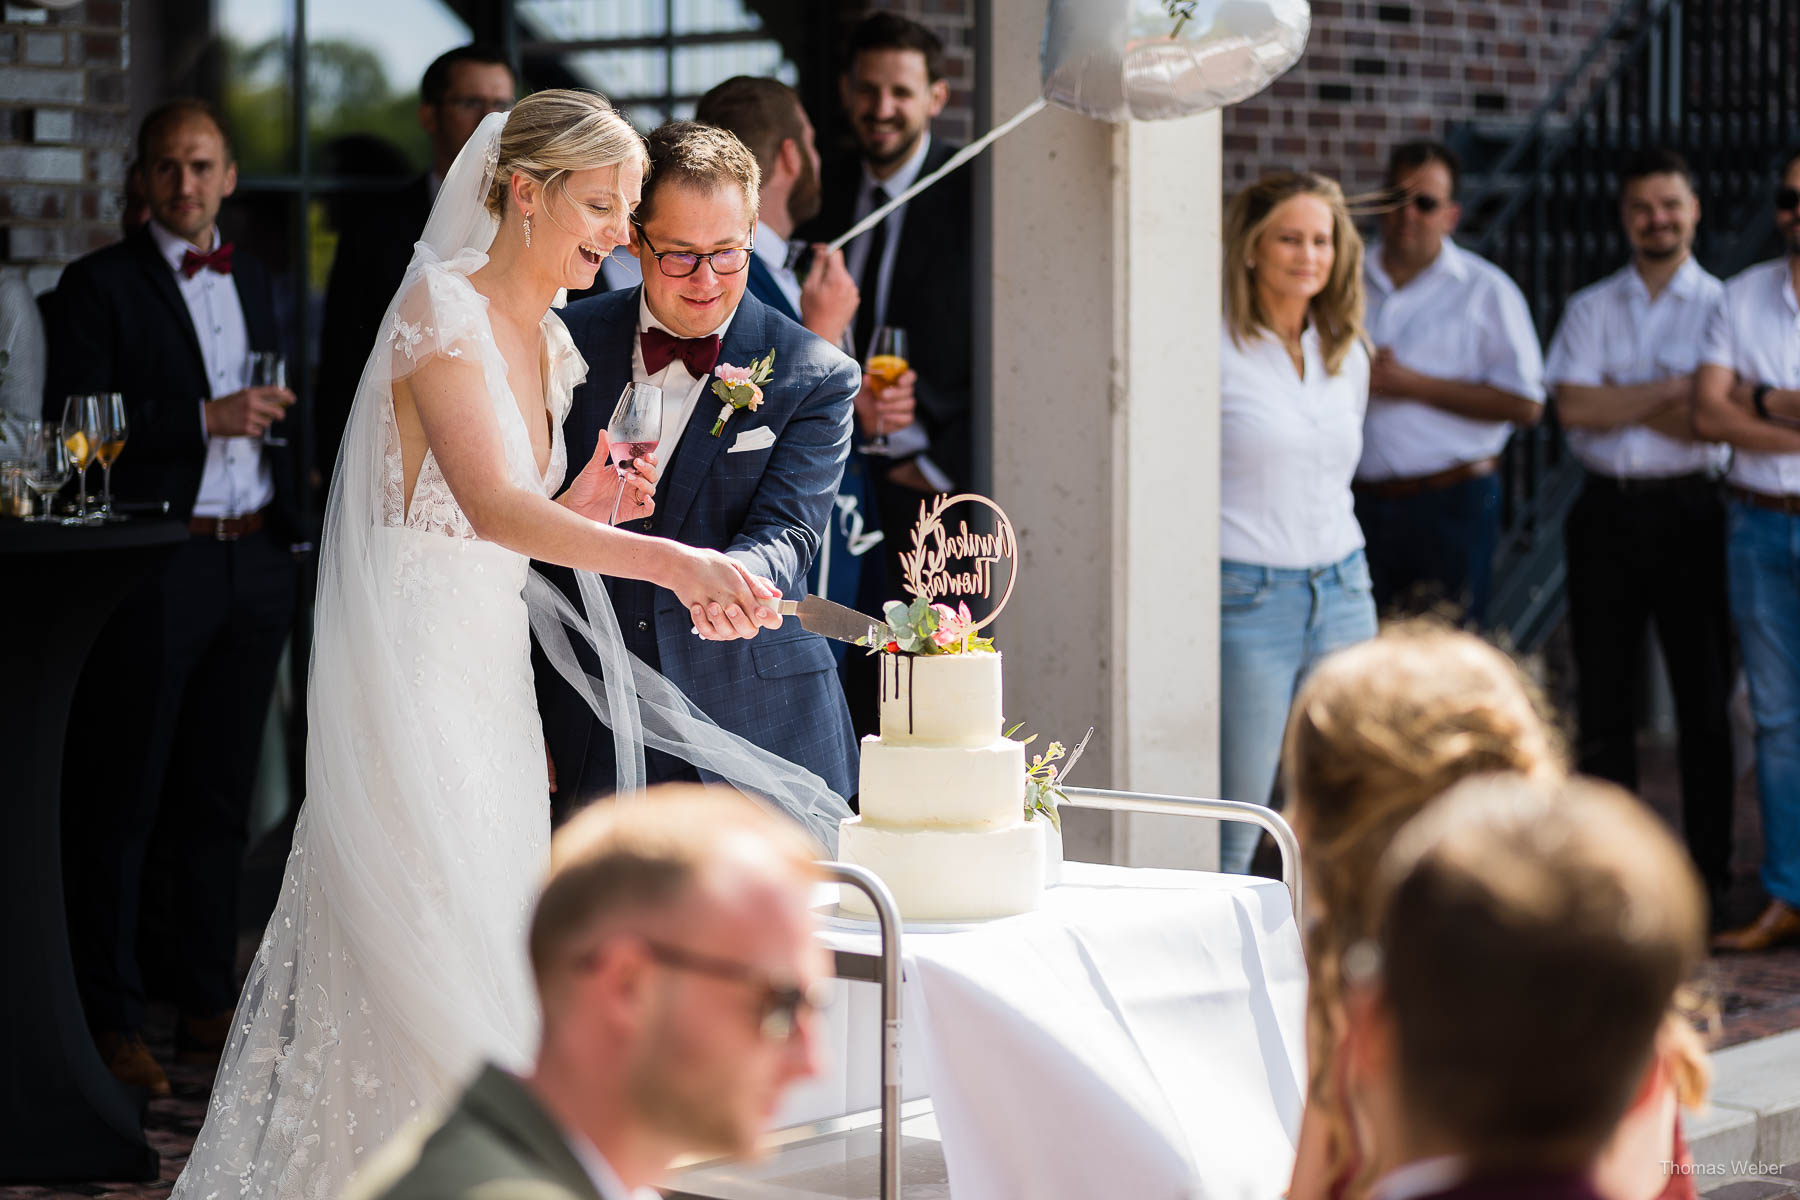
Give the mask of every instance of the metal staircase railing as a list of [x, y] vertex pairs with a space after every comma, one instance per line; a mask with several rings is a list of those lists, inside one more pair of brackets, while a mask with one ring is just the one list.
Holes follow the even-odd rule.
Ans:
[[[1768, 195], [1773, 170], [1788, 146], [1800, 144], [1800, 76], [1790, 66], [1800, 59], [1800, 4], [1792, 0], [1631, 0], [1623, 5], [1497, 163], [1471, 184], [1465, 207], [1476, 227], [1465, 239], [1471, 248], [1503, 266], [1522, 287], [1546, 347], [1570, 293], [1618, 268], [1630, 255], [1618, 224], [1616, 170], [1633, 152], [1664, 144], [1682, 151], [1693, 167], [1706, 216], [1696, 254], [1716, 274], [1727, 275], [1753, 262], [1769, 238]], [[1565, 611], [1562, 522], [1580, 487], [1581, 470], [1564, 445], [1553, 407], [1544, 423], [1513, 438], [1503, 465], [1502, 536], [1496, 562], [1492, 622], [1520, 651], [1536, 649]], [[1592, 77], [1609, 51], [1612, 61], [1597, 82]]]

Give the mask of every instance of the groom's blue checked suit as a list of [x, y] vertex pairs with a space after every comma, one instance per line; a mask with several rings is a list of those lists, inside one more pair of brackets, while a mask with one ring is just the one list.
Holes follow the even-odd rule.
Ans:
[[[818, 549], [850, 448], [853, 398], [860, 382], [857, 365], [837, 350], [746, 293], [722, 338], [718, 362], [743, 366], [774, 348], [773, 376], [758, 410], [735, 412], [718, 438], [709, 432], [721, 405], [705, 385], [670, 459], [662, 463], [654, 514], [628, 528], [727, 553], [791, 597], [803, 595], [809, 565]], [[823, 638], [803, 631], [793, 618], [748, 640], [711, 642], [694, 635], [689, 613], [673, 593], [642, 581], [607, 580], [627, 647], [662, 673], [720, 726], [812, 771], [842, 797], [856, 791], [858, 751], [832, 654]], [[624, 384], [630, 383], [641, 288], [576, 301], [561, 313], [590, 369], [564, 424], [571, 479], [586, 465]], [[538, 701], [559, 783], [558, 804], [577, 804], [615, 787], [612, 734], [539, 656]], [[647, 755], [648, 780], [694, 777], [688, 765], [651, 751]], [[761, 449], [731, 450], [747, 430], [773, 429], [774, 444]], [[573, 584], [568, 571], [539, 567], [568, 591]]]

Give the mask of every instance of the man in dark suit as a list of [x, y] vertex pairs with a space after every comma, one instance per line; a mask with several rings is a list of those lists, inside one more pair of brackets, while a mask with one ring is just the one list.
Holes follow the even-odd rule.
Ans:
[[152, 214], [147, 226], [67, 267], [51, 306], [46, 414], [59, 414], [65, 393], [122, 392], [129, 422], [128, 446], [113, 471], [119, 499], [162, 501], [193, 535], [122, 606], [99, 640], [75, 702], [65, 805], [65, 872], [71, 939], [86, 1016], [115, 1075], [166, 1095], [167, 1081], [143, 1045], [144, 988], [135, 951], [142, 882], [147, 920], [160, 916], [172, 933], [159, 966], [181, 1014], [179, 1049], [203, 1056], [222, 1047], [237, 993], [235, 970], [237, 876], [246, 838], [247, 813], [276, 667], [290, 631], [297, 579], [290, 547], [298, 536], [295, 464], [288, 449], [261, 441], [294, 397], [283, 388], [244, 386], [249, 353], [280, 349], [269, 275], [252, 257], [220, 241], [215, 219], [236, 178], [228, 139], [213, 112], [199, 101], [174, 101], [150, 113], [140, 129], [137, 166]]
[[451, 49], [432, 62], [421, 79], [418, 121], [432, 142], [432, 169], [393, 193], [363, 198], [341, 206], [356, 218], [342, 226], [324, 301], [320, 360], [316, 390], [316, 464], [327, 481], [334, 466], [355, 392], [387, 305], [397, 291], [436, 196], [438, 185], [481, 120], [491, 112], [509, 110], [514, 101], [515, 83], [507, 58], [496, 48], [473, 44]]
[[[800, 243], [790, 242], [796, 226], [817, 216], [820, 204], [819, 161], [813, 130], [795, 91], [775, 78], [736, 76], [714, 87], [699, 100], [695, 119], [731, 131], [754, 154], [761, 173], [761, 204], [753, 256], [747, 269], [749, 294], [843, 350], [848, 348], [848, 334], [857, 312], [858, 293], [839, 252], [811, 246], [811, 266], [803, 284], [793, 266]], [[808, 590], [850, 607], [862, 602], [860, 583], [865, 554], [877, 573], [886, 574], [879, 553], [882, 536], [865, 455], [853, 453], [847, 462], [820, 551], [808, 575]], [[913, 422], [911, 386], [879, 399], [887, 427], [898, 429]], [[848, 648], [836, 642], [831, 648], [842, 666]]]
[[538, 1062], [525, 1079], [490, 1066], [479, 1075], [441, 1125], [403, 1132], [357, 1176], [349, 1200], [650, 1200], [672, 1160], [685, 1155], [742, 1157], [752, 1152], [788, 1086], [818, 1071], [814, 1026], [829, 982], [809, 911], [816, 848], [795, 828], [738, 797], [676, 786], [659, 790], [650, 804], [593, 806], [557, 834], [551, 857], [556, 865], [536, 908], [528, 941], [543, 1017]]
[[[590, 370], [564, 425], [571, 478], [587, 464], [626, 382], [658, 385], [664, 399], [655, 514], [634, 525], [642, 531], [729, 553], [788, 596], [801, 595], [848, 453], [857, 366], [842, 354], [744, 292], [758, 200], [756, 161], [732, 134], [699, 123], [672, 123], [649, 137], [651, 169], [635, 219], [631, 245], [643, 269], [643, 286], [572, 303], [562, 315]], [[717, 724], [812, 771], [842, 797], [855, 792], [857, 749], [832, 657], [823, 639], [788, 621], [758, 634], [743, 614], [684, 612], [671, 594], [627, 579], [607, 582], [628, 649], [662, 673]], [[614, 788], [613, 738], [559, 676], [539, 663], [539, 697], [561, 805], [573, 804]], [[744, 367], [774, 350], [773, 372], [757, 408], [726, 413], [709, 386], [716, 367]], [[699, 778], [691, 765], [652, 750], [646, 757], [649, 781]]]
[[1674, 1117], [1666, 1021], [1678, 990], [1704, 962], [1705, 906], [1699, 878], [1681, 845], [1650, 810], [1613, 785], [1584, 780], [1542, 782], [1519, 775], [1492, 775], [1460, 784], [1400, 832], [1381, 864], [1373, 889], [1378, 934], [1344, 954], [1347, 1027], [1343, 1049], [1347, 1086], [1384, 1161], [1396, 1165], [1368, 1193], [1376, 1200], [1598, 1200], [1594, 1167], [1627, 1114], [1665, 1136]]

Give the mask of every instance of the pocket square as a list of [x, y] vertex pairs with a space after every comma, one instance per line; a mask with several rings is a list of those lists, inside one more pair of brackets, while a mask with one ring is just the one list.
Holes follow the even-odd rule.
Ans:
[[766, 425], [746, 430], [740, 433], [732, 445], [728, 448], [727, 453], [733, 453], [759, 450], [772, 446], [776, 439], [774, 430]]

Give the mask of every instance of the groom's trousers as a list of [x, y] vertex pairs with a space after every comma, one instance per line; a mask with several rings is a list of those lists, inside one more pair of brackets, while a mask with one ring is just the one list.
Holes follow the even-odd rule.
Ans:
[[[292, 627], [297, 572], [285, 540], [260, 530], [232, 542], [194, 535], [128, 598], [100, 636], [75, 697], [65, 757], [63, 821], [65, 898], [76, 971], [88, 1023], [95, 1031], [141, 1029], [145, 1006], [145, 977], [185, 1015], [210, 1016], [236, 1004], [237, 892], [247, 833], [248, 810], [277, 664]], [[140, 971], [139, 936], [151, 954]]]

